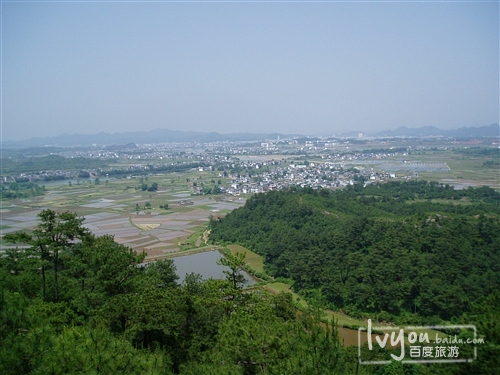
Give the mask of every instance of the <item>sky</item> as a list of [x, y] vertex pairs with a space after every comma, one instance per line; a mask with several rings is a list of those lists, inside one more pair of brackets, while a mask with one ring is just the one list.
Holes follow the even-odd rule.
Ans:
[[162, 128], [176, 130], [229, 133], [291, 133], [332, 135], [350, 131], [370, 132], [405, 127], [436, 126], [443, 129], [499, 124], [499, 2], [369, 2], [182, 2], [114, 2], [1, 2], [1, 133], [3, 141], [71, 134], [117, 133]]

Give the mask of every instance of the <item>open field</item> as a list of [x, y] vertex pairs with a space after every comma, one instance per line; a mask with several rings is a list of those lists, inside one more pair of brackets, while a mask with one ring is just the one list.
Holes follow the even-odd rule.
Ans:
[[433, 171], [427, 170], [416, 170], [419, 179], [432, 180], [460, 187], [487, 185], [496, 188], [500, 187], [500, 173], [498, 169], [484, 166], [484, 163], [492, 159], [485, 156], [479, 157], [468, 156], [459, 154], [452, 151], [448, 151], [438, 152], [436, 151], [423, 154], [404, 156], [406, 157], [394, 158], [393, 162], [402, 162], [407, 161], [413, 163], [420, 163], [430, 165], [442, 165], [446, 164], [450, 170], [437, 170]]
[[[160, 173], [134, 177], [102, 179], [97, 186], [92, 179], [75, 181], [58, 181], [46, 183], [46, 195], [27, 199], [1, 200], [0, 225], [2, 234], [31, 229], [37, 224], [37, 213], [44, 208], [59, 211], [72, 211], [86, 218], [85, 224], [96, 234], [111, 234], [120, 243], [128, 244], [138, 251], [146, 251], [149, 257], [157, 258], [178, 251], [203, 246], [206, 242], [202, 236], [210, 215], [221, 216], [245, 203], [245, 197], [193, 196], [191, 190], [193, 185], [211, 184], [221, 178], [218, 171], [201, 171], [194, 169], [186, 172]], [[360, 165], [377, 170], [391, 170], [398, 175], [442, 182], [461, 188], [470, 186], [487, 185], [500, 190], [500, 172], [496, 166], [498, 161], [494, 154], [468, 153], [467, 149], [453, 150], [449, 146], [436, 144], [441, 149], [416, 151], [408, 155], [380, 159], [356, 160], [341, 162], [350, 166]], [[250, 155], [248, 160], [282, 160], [276, 155]], [[263, 272], [262, 264], [248, 254], [249, 261], [257, 272]], [[141, 184], [150, 184], [158, 183], [158, 190], [154, 192], [142, 191]], [[97, 220], [95, 215], [108, 215]], [[469, 204], [461, 201], [454, 204]], [[400, 146], [408, 146], [405, 141]], [[387, 147], [381, 144], [377, 147]]]
[[464, 154], [450, 150], [444, 151], [428, 151], [402, 156], [396, 156], [389, 158], [376, 160], [372, 159], [351, 160], [340, 162], [349, 166], [362, 166], [366, 168], [372, 168], [376, 171], [381, 171], [389, 173], [394, 173], [399, 176], [407, 176], [414, 178], [431, 181], [437, 181], [441, 183], [448, 184], [461, 189], [470, 186], [480, 186], [485, 185], [496, 189], [500, 189], [500, 170], [494, 165], [488, 166], [487, 162], [493, 161], [492, 156], [475, 156]]
[[[115, 179], [103, 182], [98, 185], [91, 183], [71, 184], [63, 183], [47, 185], [45, 195], [28, 199], [21, 199], [2, 201], [0, 225], [2, 235], [22, 230], [29, 231], [38, 224], [38, 213], [44, 209], [75, 212], [80, 216], [85, 218], [84, 226], [96, 235], [112, 235], [117, 242], [128, 246], [136, 251], [146, 253], [146, 260], [150, 260], [170, 256], [174, 253], [206, 245], [203, 241], [196, 239], [204, 234], [210, 215], [220, 215], [222, 210], [231, 210], [244, 204], [245, 199], [228, 199], [216, 200], [206, 196], [191, 196], [185, 177], [160, 175], [147, 177], [147, 183], [158, 182], [159, 191], [153, 192], [138, 190], [139, 181], [134, 179]], [[199, 179], [199, 173], [193, 172], [186, 174]], [[193, 241], [187, 241], [196, 233], [198, 237]], [[183, 205], [182, 200], [189, 200], [190, 205]], [[168, 209], [161, 209], [160, 205], [168, 204]]]
[[[336, 321], [339, 326], [352, 327], [362, 326], [366, 324], [363, 320], [352, 318], [344, 314], [332, 311], [333, 310], [324, 310], [324, 314], [323, 318], [329, 321]], [[308, 303], [301, 297], [290, 289], [290, 285], [285, 283], [279, 282], [274, 282], [266, 285], [265, 288], [275, 293], [286, 292], [292, 293], [293, 298], [294, 302], [298, 304], [302, 308], [308, 308]]]

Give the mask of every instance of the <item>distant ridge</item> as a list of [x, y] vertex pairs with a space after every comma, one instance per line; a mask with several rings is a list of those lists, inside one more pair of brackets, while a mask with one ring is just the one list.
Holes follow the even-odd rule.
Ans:
[[[223, 134], [216, 132], [198, 132], [173, 130], [157, 128], [153, 130], [116, 133], [109, 133], [103, 132], [96, 134], [65, 134], [53, 137], [41, 137], [20, 141], [6, 141], [1, 144], [1, 148], [20, 148], [53, 146], [57, 147], [84, 146], [96, 145], [100, 147], [107, 147], [116, 145], [173, 142], [210, 142], [233, 141], [256, 141], [282, 138], [304, 137], [304, 134], [260, 133], [237, 133]], [[464, 127], [457, 129], [443, 130], [433, 126], [427, 126], [416, 128], [408, 128], [403, 126], [393, 130], [387, 130], [374, 133], [363, 133], [367, 136], [376, 137], [428, 137], [437, 136], [463, 138], [476, 137], [500, 137], [500, 124], [492, 124], [487, 126], [473, 127]], [[339, 135], [343, 137], [357, 137], [359, 133], [353, 131]]]
[[206, 142], [229, 141], [255, 141], [267, 139], [273, 139], [291, 137], [295, 135], [286, 135], [277, 133], [265, 134], [240, 133], [222, 134], [215, 132], [202, 132], [182, 131], [157, 128], [149, 131], [141, 131], [117, 133], [112, 134], [103, 132], [96, 134], [65, 134], [53, 137], [34, 138], [22, 141], [9, 141], [1, 143], [3, 148], [14, 148], [52, 146], [89, 146], [95, 144], [101, 146], [108, 146], [112, 145], [133, 143], [137, 144], [171, 142]]
[[408, 128], [404, 126], [398, 128], [394, 130], [388, 130], [375, 133], [371, 136], [380, 137], [427, 137], [434, 136], [455, 137], [459, 138], [464, 137], [500, 137], [500, 128], [499, 124], [490, 124], [492, 125], [477, 127], [464, 127], [457, 129], [443, 130], [433, 126], [428, 126], [416, 128]]

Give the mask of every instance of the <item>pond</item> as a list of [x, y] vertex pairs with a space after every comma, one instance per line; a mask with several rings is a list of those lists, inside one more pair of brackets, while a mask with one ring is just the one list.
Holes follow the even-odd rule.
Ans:
[[[204, 252], [191, 254], [183, 256], [176, 257], [172, 259], [176, 268], [176, 272], [179, 277], [179, 282], [182, 283], [186, 275], [193, 272], [201, 275], [204, 280], [211, 278], [218, 279], [225, 279], [226, 275], [222, 272], [225, 270], [230, 271], [229, 268], [216, 263], [224, 256], [218, 251], [214, 250]], [[249, 274], [245, 272], [243, 272], [246, 281], [245, 286], [249, 286], [255, 284], [255, 282]]]

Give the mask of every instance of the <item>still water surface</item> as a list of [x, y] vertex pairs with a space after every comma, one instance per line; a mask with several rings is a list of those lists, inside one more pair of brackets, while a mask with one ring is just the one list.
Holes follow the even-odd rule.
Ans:
[[[219, 252], [215, 250], [214, 251], [210, 251], [198, 253], [172, 258], [176, 267], [176, 272], [179, 277], [179, 282], [182, 282], [187, 274], [192, 273], [200, 274], [204, 280], [211, 278], [218, 279], [225, 279], [226, 275], [222, 272], [225, 270], [230, 271], [229, 268], [216, 263], [224, 256]], [[250, 275], [243, 271], [246, 281], [245, 285], [248, 286], [255, 284], [255, 282]]]

